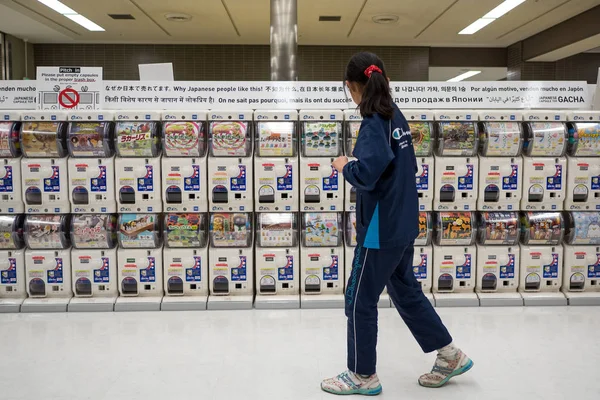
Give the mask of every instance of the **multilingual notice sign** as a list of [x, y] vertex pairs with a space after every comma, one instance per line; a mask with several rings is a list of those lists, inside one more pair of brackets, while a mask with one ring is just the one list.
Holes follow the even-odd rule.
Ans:
[[[44, 82], [26, 81], [0, 81], [0, 109], [36, 109], [36, 99], [31, 96], [31, 88], [35, 86], [37, 93], [37, 109], [57, 108], [78, 109], [104, 108], [108, 110], [217, 109], [339, 109], [355, 107], [341, 82], [291, 82], [249, 81], [231, 82], [209, 81], [204, 82], [172, 81], [105, 81], [94, 84], [86, 83], [86, 90], [73, 82], [55, 83], [46, 76]], [[541, 82], [498, 81], [494, 82], [391, 82], [391, 95], [400, 108], [454, 109], [590, 109], [592, 104], [592, 94], [586, 82], [572, 81]], [[80, 74], [87, 73], [81, 67]], [[91, 97], [87, 93], [95, 93]]]
[[52, 109], [75, 110], [85, 110], [102, 109], [104, 105], [104, 87], [101, 67], [38, 67], [36, 84], [37, 90], [37, 108], [44, 110]]

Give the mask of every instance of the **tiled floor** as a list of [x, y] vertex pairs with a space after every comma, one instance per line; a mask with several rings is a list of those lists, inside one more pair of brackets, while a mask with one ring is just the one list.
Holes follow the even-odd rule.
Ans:
[[[319, 390], [320, 379], [341, 372], [345, 365], [345, 319], [342, 310], [255, 311], [65, 314], [20, 314], [0, 315], [0, 400], [71, 400], [127, 399], [164, 400], [208, 399], [243, 400], [333, 399]], [[438, 310], [460, 346], [473, 358], [476, 364], [473, 370], [442, 389], [424, 389], [417, 385], [416, 378], [429, 368], [435, 356], [422, 354], [401, 320], [392, 309], [380, 311], [379, 373], [384, 389], [380, 399], [532, 399], [568, 399], [575, 400], [600, 399], [598, 379], [600, 352], [600, 307], [540, 308], [517, 307], [500, 309], [444, 309]]]

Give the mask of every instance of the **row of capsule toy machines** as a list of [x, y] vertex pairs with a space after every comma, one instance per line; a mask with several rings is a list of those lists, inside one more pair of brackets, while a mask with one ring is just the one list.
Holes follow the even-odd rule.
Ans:
[[583, 211], [600, 209], [600, 164], [596, 161], [600, 153], [600, 111], [580, 111], [567, 113], [559, 111], [482, 111], [476, 112], [407, 110], [405, 114], [409, 122], [419, 169], [416, 176], [421, 211], [475, 211], [514, 210], [535, 211], [558, 210]]

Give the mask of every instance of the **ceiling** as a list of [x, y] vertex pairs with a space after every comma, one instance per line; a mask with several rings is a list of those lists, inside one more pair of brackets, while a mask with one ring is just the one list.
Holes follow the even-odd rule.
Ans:
[[[298, 0], [298, 21], [299, 45], [463, 46], [505, 47], [600, 4], [600, 0], [529, 0], [505, 16], [473, 35], [457, 35], [458, 32], [500, 4], [503, 0]], [[0, 30], [35, 43], [184, 43], [207, 44], [269, 44], [269, 0], [62, 0], [62, 2], [106, 29], [106, 32], [90, 32], [35, 0], [0, 0]], [[384, 14], [391, 14], [399, 16], [399, 22], [384, 25], [372, 23], [372, 17]], [[164, 16], [172, 12], [191, 14], [193, 18], [191, 22], [168, 22]], [[341, 22], [318, 22], [320, 15], [341, 16]], [[132, 14], [136, 20], [112, 20], [109, 14]]]

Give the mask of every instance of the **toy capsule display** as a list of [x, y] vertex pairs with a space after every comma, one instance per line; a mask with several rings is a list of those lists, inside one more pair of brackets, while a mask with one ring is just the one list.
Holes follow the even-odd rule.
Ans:
[[27, 215], [25, 219], [23, 230], [26, 244], [31, 249], [67, 249], [71, 245], [69, 232], [71, 215]]
[[208, 227], [206, 214], [190, 213], [169, 213], [164, 215], [164, 242], [167, 247], [174, 248], [205, 248], [208, 240]]
[[524, 212], [521, 217], [521, 243], [526, 244], [557, 245], [562, 242], [565, 231], [564, 219], [561, 212]]
[[497, 211], [499, 212], [483, 212], [479, 214], [479, 221], [477, 233], [477, 243], [483, 245], [505, 245], [510, 246], [515, 245], [519, 242], [520, 226], [519, 216], [517, 212]]
[[71, 242], [74, 248], [81, 249], [111, 249], [115, 248], [118, 242], [117, 235], [117, 216], [113, 214], [79, 214], [72, 217], [70, 233], [71, 237]]
[[162, 228], [161, 230], [162, 219], [159, 214], [120, 214], [118, 222], [118, 239], [120, 248], [147, 248], [151, 249], [160, 247], [162, 243]]
[[475, 214], [471, 212], [437, 212], [435, 235], [435, 244], [440, 246], [451, 245], [470, 245], [474, 243], [477, 231], [475, 219]]
[[23, 248], [25, 244], [24, 239], [23, 227], [25, 216], [18, 214], [16, 215], [0, 215], [0, 250], [15, 250]]
[[210, 229], [211, 245], [214, 247], [250, 247], [252, 243], [252, 226], [251, 215], [248, 213], [212, 213], [210, 219]]
[[566, 212], [563, 215], [565, 219], [565, 243], [573, 245], [600, 245], [600, 212], [574, 212], [570, 213]]

